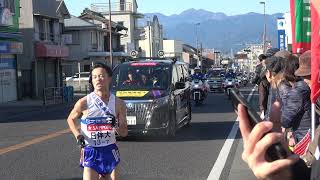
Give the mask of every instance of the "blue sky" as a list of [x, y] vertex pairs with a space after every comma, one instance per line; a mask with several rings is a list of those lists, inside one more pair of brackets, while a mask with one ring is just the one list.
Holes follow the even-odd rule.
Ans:
[[[262, 13], [263, 11], [262, 5], [259, 4], [260, 0], [137, 0], [139, 8], [139, 12], [143, 13], [158, 12], [165, 14], [165, 15], [178, 14], [187, 9], [192, 8], [199, 9], [203, 9], [215, 12], [223, 12], [229, 15], [233, 15], [246, 13], [251, 12], [258, 12]], [[85, 7], [89, 7], [91, 3], [105, 3], [109, 0], [65, 0], [67, 6], [71, 14], [78, 16], [82, 11]], [[290, 8], [289, 7], [289, 0], [266, 0], [267, 8], [267, 13], [270, 14], [280, 12], [288, 12]], [[116, 0], [111, 0], [112, 2], [116, 2]]]

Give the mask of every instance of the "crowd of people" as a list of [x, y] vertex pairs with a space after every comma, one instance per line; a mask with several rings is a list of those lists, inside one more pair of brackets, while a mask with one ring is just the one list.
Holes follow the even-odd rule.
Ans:
[[[243, 160], [247, 163], [258, 179], [283, 179], [311, 179], [318, 179], [319, 168], [317, 168], [319, 162], [315, 161], [318, 147], [310, 150], [312, 143], [317, 147], [319, 142], [312, 142], [311, 137], [312, 119], [310, 94], [311, 96], [311, 51], [307, 51], [300, 56], [292, 54], [288, 51], [275, 49], [270, 49], [264, 54], [259, 56], [260, 63], [256, 69], [256, 76], [253, 80], [253, 83], [257, 84], [259, 91], [259, 106], [261, 113], [261, 117], [263, 121], [254, 127], [250, 127], [246, 109], [240, 105], [238, 111], [239, 113], [240, 127], [244, 142], [244, 150], [242, 156]], [[268, 148], [273, 144], [279, 143], [280, 141], [288, 154], [288, 158], [270, 162], [266, 153]], [[314, 124], [317, 128], [320, 119], [316, 116]], [[311, 167], [313, 171], [311, 176]]]

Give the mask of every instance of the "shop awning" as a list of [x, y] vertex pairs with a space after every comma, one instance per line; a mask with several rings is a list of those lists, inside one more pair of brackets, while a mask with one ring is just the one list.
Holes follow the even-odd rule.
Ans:
[[[106, 57], [110, 56], [110, 52], [88, 52], [88, 56], [93, 57]], [[127, 53], [123, 52], [114, 52], [111, 54], [115, 57], [128, 57], [129, 55]]]
[[55, 45], [51, 45], [43, 43], [36, 43], [35, 47], [36, 51], [36, 57], [46, 57], [59, 58], [68, 57], [69, 55], [69, 48], [66, 46]]

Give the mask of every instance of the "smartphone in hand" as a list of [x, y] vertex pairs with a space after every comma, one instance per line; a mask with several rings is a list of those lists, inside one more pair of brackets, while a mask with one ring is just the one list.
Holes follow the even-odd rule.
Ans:
[[[252, 128], [257, 124], [262, 121], [262, 120], [259, 115], [256, 111], [247, 101], [238, 89], [231, 89], [231, 93], [230, 95], [232, 103], [233, 106], [237, 114], [238, 109], [238, 105], [241, 104], [246, 107], [250, 124]], [[287, 151], [284, 148], [281, 144], [282, 143], [276, 143], [269, 147], [268, 151], [267, 149], [267, 155], [269, 160], [270, 158], [270, 161], [274, 161], [280, 159], [284, 159], [288, 157]]]

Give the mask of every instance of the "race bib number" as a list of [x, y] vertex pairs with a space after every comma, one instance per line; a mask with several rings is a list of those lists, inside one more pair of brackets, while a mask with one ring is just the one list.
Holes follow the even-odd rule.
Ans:
[[89, 133], [91, 141], [92, 141], [94, 146], [101, 146], [108, 145], [115, 142], [112, 141], [114, 135], [113, 128], [112, 129], [111, 125], [100, 125], [92, 124], [87, 126], [87, 129]]

